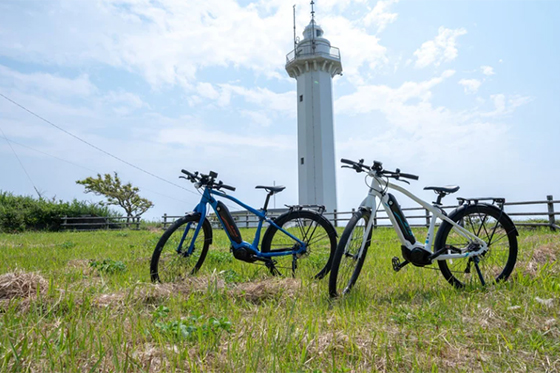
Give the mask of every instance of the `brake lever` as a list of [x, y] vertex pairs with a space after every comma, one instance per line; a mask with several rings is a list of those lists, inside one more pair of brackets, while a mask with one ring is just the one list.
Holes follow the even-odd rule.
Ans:
[[343, 168], [348, 168], [353, 169], [353, 167], [352, 166], [348, 166], [344, 165], [340, 167]]
[[183, 176], [179, 176], [179, 178], [183, 178], [184, 179], [189, 180], [187, 177]]

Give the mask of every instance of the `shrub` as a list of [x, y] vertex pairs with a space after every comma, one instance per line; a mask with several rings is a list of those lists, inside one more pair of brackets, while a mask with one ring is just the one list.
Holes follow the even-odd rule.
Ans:
[[75, 199], [71, 202], [65, 202], [61, 200], [49, 199], [41, 198], [37, 199], [30, 196], [17, 196], [7, 192], [0, 192], [0, 232], [21, 232], [25, 230], [48, 230], [55, 231], [60, 229], [61, 221], [61, 216], [67, 216], [74, 217], [86, 215], [101, 216], [117, 216], [117, 214], [108, 208], [97, 204], [84, 201], [79, 201]]

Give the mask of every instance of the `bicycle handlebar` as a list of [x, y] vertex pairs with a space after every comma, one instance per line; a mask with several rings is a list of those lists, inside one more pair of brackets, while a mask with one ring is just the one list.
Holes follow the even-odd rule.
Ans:
[[358, 162], [343, 158], [341, 161], [343, 163], [351, 166], [341, 166], [344, 168], [353, 168], [356, 172], [373, 171], [375, 172], [376, 176], [384, 176], [397, 179], [404, 178], [415, 180], [419, 180], [419, 176], [411, 174], [405, 173], [401, 173], [397, 167], [396, 171], [392, 171], [384, 170], [381, 162], [374, 161], [372, 166], [367, 166], [363, 164], [364, 160], [362, 159]]
[[198, 183], [205, 186], [210, 187], [208, 188], [219, 190], [223, 188], [235, 192], [236, 188], [232, 186], [224, 184], [221, 180], [215, 183], [215, 178], [219, 175], [211, 170], [208, 175], [197, 173], [199, 172], [192, 173], [182, 168], [181, 172], [187, 175], [187, 179], [193, 183]]

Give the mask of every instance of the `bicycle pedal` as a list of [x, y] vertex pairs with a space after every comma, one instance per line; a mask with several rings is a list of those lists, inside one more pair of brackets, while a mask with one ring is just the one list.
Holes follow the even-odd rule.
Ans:
[[409, 261], [407, 260], [403, 261], [405, 262], [400, 262], [400, 260], [398, 257], [394, 257], [393, 256], [392, 261], [393, 270], [396, 272], [400, 271], [402, 268], [408, 264], [409, 264]]
[[400, 264], [400, 259], [397, 257], [393, 257], [392, 259], [392, 263], [393, 269], [396, 273], [397, 272], [401, 269]]

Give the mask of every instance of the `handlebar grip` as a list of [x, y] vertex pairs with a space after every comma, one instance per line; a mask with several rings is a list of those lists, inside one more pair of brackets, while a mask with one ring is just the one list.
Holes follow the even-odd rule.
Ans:
[[342, 158], [341, 161], [343, 163], [351, 165], [354, 165], [356, 162], [346, 159]]
[[419, 176], [411, 174], [401, 173], [400, 172], [399, 176], [402, 177], [415, 180], [419, 180]]
[[227, 189], [233, 191], [237, 190], [235, 189], [237, 188], [224, 184], [223, 184], [219, 187], [222, 188]]

